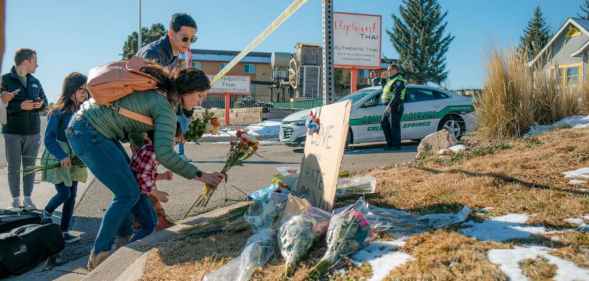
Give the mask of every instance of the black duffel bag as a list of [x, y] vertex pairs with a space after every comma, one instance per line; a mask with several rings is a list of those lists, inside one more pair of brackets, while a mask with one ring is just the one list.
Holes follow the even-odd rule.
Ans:
[[63, 239], [62, 232], [59, 225], [55, 224], [31, 224], [18, 227], [9, 232], [0, 234], [0, 278], [12, 275], [21, 274], [33, 268], [48, 258], [57, 254], [64, 249], [65, 244]]
[[23, 225], [32, 224], [41, 224], [41, 215], [39, 212], [25, 211], [20, 212], [0, 209], [0, 233], [8, 232], [15, 228]]

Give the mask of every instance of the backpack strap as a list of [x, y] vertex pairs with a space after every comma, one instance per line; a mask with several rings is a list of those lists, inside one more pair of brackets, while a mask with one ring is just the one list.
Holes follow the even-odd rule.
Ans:
[[[128, 118], [147, 125], [152, 127], [154, 126], [153, 119], [150, 117], [134, 112], [122, 107], [118, 106], [111, 106], [112, 109], [119, 114]], [[158, 90], [157, 93], [162, 96], [166, 97], [166, 94]]]
[[117, 107], [115, 110], [117, 113], [128, 118], [139, 122], [147, 125], [153, 127], [153, 119], [149, 117], [142, 114], [137, 113], [121, 107]]

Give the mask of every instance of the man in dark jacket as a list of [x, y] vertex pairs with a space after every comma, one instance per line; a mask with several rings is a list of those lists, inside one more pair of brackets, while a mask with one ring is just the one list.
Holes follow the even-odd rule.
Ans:
[[[185, 65], [185, 60], [179, 58], [179, 55], [190, 51], [190, 44], [197, 41], [197, 26], [195, 21], [190, 15], [182, 13], [175, 13], [171, 18], [168, 30], [168, 34], [157, 40], [141, 48], [136, 55], [147, 59], [152, 60], [165, 67], [172, 68], [184, 68], [192, 66]], [[183, 108], [178, 110], [178, 120], [183, 134], [187, 131], [188, 125], [193, 113], [193, 109]], [[184, 147], [183, 140], [180, 140], [179, 148], [179, 153], [184, 159]]]
[[167, 34], [159, 39], [146, 45], [139, 50], [136, 55], [137, 56], [152, 60], [165, 67], [173, 68], [174, 67], [180, 66], [181, 62], [178, 57], [180, 53], [185, 53], [190, 51], [190, 45], [197, 41], [197, 26], [195, 21], [189, 14], [177, 13], [172, 15]]
[[[2, 96], [10, 98], [6, 107], [7, 115], [7, 123], [1, 128], [5, 139], [5, 149], [8, 165], [8, 181], [13, 202], [11, 207], [20, 208], [20, 181], [21, 167], [34, 166], [40, 143], [40, 113], [47, 107], [47, 100], [40, 82], [32, 75], [38, 66], [36, 51], [24, 48], [16, 51], [15, 58], [15, 63], [10, 72], [2, 76], [1, 87]], [[33, 188], [34, 174], [23, 176], [23, 190], [24, 196], [23, 205], [25, 209], [37, 209], [30, 198]]]

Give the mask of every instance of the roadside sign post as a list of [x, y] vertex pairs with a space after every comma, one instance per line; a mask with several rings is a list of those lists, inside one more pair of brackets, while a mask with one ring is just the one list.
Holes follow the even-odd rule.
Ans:
[[[230, 116], [231, 96], [245, 96], [250, 95], [250, 84], [251, 86], [250, 76], [226, 75], [212, 84], [211, 88], [208, 92], [212, 95], [220, 95], [224, 97], [224, 121], [226, 125], [230, 125]], [[208, 75], [211, 80], [212, 80], [212, 76]]]

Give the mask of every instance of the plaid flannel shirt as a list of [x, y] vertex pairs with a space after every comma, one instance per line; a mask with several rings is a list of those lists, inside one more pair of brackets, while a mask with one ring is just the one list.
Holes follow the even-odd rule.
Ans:
[[146, 144], [135, 152], [132, 157], [131, 168], [134, 173], [139, 185], [141, 193], [149, 194], [156, 186], [157, 168], [159, 163], [156, 158], [154, 147], [152, 144]]

